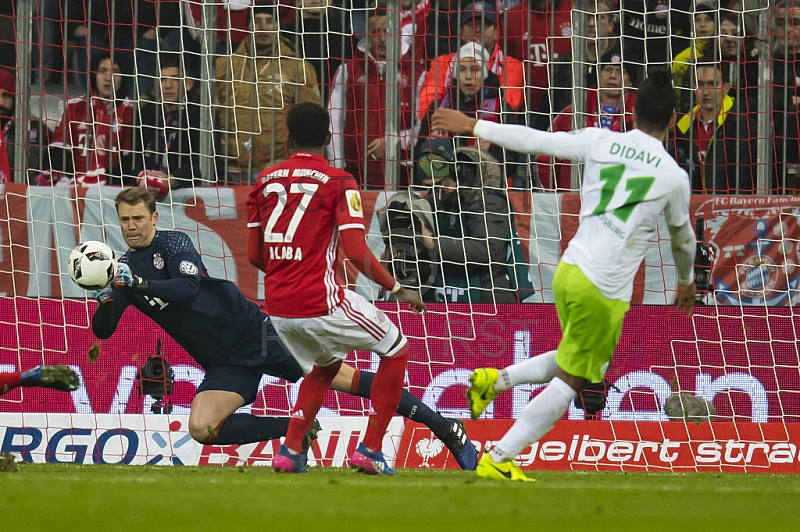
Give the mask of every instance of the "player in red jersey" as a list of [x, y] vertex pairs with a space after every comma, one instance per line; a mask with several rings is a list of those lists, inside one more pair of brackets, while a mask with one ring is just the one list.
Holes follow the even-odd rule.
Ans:
[[[52, 171], [41, 174], [37, 180], [37, 184], [44, 185], [53, 184], [65, 178], [72, 179], [77, 186], [88, 186], [107, 183], [108, 177], [121, 175], [121, 158], [131, 150], [134, 107], [130, 100], [117, 98], [123, 82], [119, 65], [107, 54], [99, 54], [93, 59], [90, 95], [69, 100], [53, 135], [51, 145]], [[66, 151], [62, 158], [61, 149]]]
[[352, 466], [367, 474], [397, 474], [386, 462], [381, 451], [384, 434], [400, 400], [409, 348], [407, 340], [387, 317], [366, 299], [338, 284], [334, 272], [339, 240], [348, 259], [369, 278], [395, 295], [399, 301], [408, 302], [415, 313], [425, 311], [425, 305], [416, 291], [403, 288], [375, 257], [366, 245], [360, 192], [352, 175], [328, 165], [324, 152], [330, 139], [328, 112], [319, 104], [305, 102], [294, 105], [287, 116], [287, 148], [292, 154], [288, 160], [268, 168], [261, 173], [248, 201], [248, 259], [265, 273], [265, 296], [267, 311], [280, 338], [306, 374], [300, 389], [284, 443], [272, 463], [273, 470], [287, 472], [305, 472], [305, 455], [300, 452], [303, 437], [310, 427], [333, 378], [350, 350], [364, 350], [377, 352], [382, 359], [373, 381], [373, 410], [364, 439], [350, 459]]

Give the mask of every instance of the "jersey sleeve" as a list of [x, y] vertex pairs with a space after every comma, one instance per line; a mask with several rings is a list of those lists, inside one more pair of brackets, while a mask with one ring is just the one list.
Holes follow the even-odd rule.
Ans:
[[260, 220], [260, 207], [262, 192], [262, 188], [259, 184], [252, 190], [248, 198], [247, 205], [247, 228], [259, 227], [261, 225]]
[[358, 186], [354, 178], [349, 174], [340, 178], [339, 184], [341, 193], [335, 215], [337, 225], [339, 230], [343, 230], [353, 228], [365, 229], [364, 221], [363, 206]]
[[600, 128], [587, 128], [574, 132], [549, 132], [541, 131], [521, 125], [503, 124], [479, 120], [475, 126], [473, 132], [475, 136], [515, 152], [547, 155], [580, 162], [585, 161], [591, 150], [608, 132]]
[[685, 179], [680, 184], [680, 186], [674, 189], [665, 207], [665, 215], [668, 226], [673, 227], [680, 227], [690, 221], [689, 208], [691, 192], [688, 175], [684, 175]]

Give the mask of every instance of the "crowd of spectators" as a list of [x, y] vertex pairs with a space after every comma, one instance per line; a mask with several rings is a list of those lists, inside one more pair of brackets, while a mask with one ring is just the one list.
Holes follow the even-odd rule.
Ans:
[[[251, 183], [263, 168], [286, 158], [284, 111], [299, 101], [322, 102], [331, 111], [330, 163], [350, 171], [365, 188], [385, 188], [387, 165], [395, 164], [397, 185], [415, 184], [415, 153], [427, 139], [444, 135], [430, 129], [429, 117], [438, 107], [451, 107], [483, 119], [561, 131], [587, 126], [623, 130], [634, 127], [632, 112], [636, 89], [651, 65], [671, 64], [682, 109], [668, 146], [691, 175], [694, 192], [719, 194], [754, 193], [756, 169], [756, 125], [759, 81], [757, 35], [747, 33], [741, 0], [587, 0], [579, 5], [571, 0], [505, 0], [497, 3], [462, 0], [401, 0], [398, 35], [391, 35], [385, 0], [224, 0], [217, 5], [211, 49], [205, 39], [202, 3], [185, 0], [42, 0], [37, 15], [40, 45], [34, 82], [45, 89], [61, 82], [65, 87], [61, 114], [52, 133], [37, 131], [37, 145], [45, 145], [44, 164], [27, 178], [36, 185], [146, 184], [162, 197], [173, 187]], [[796, 44], [800, 42], [800, 0], [777, 0], [768, 12], [771, 95], [772, 190], [779, 192], [800, 189], [800, 183], [786, 183], [785, 174], [800, 167]], [[568, 162], [519, 155], [460, 136], [451, 140], [454, 148], [473, 148], [497, 161], [509, 186], [537, 190], [571, 189], [573, 172]], [[0, 180], [10, 180], [13, 158], [8, 157], [16, 89], [13, 74], [0, 74]], [[200, 129], [210, 123], [215, 163], [202, 168]], [[391, 39], [397, 39], [400, 59], [388, 57]], [[389, 80], [396, 82], [396, 99], [386, 99]]]

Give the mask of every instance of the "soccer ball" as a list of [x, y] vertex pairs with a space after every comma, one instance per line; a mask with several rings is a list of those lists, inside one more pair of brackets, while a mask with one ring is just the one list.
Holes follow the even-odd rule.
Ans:
[[72, 250], [68, 258], [67, 267], [70, 278], [80, 287], [86, 290], [99, 290], [108, 286], [116, 273], [117, 265], [113, 251], [105, 242], [95, 241], [85, 241]]

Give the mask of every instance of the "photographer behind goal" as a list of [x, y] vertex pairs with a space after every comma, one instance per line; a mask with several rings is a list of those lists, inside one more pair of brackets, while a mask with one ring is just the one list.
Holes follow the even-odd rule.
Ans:
[[514, 217], [506, 191], [502, 165], [490, 155], [473, 148], [454, 149], [450, 138], [430, 138], [423, 142], [416, 158], [414, 182], [430, 190], [422, 199], [409, 192], [399, 192], [389, 199], [386, 217], [381, 219], [381, 228], [387, 248], [384, 257], [402, 283], [421, 290], [425, 301], [477, 303], [519, 303], [533, 292], [523, 252], [514, 227]]

